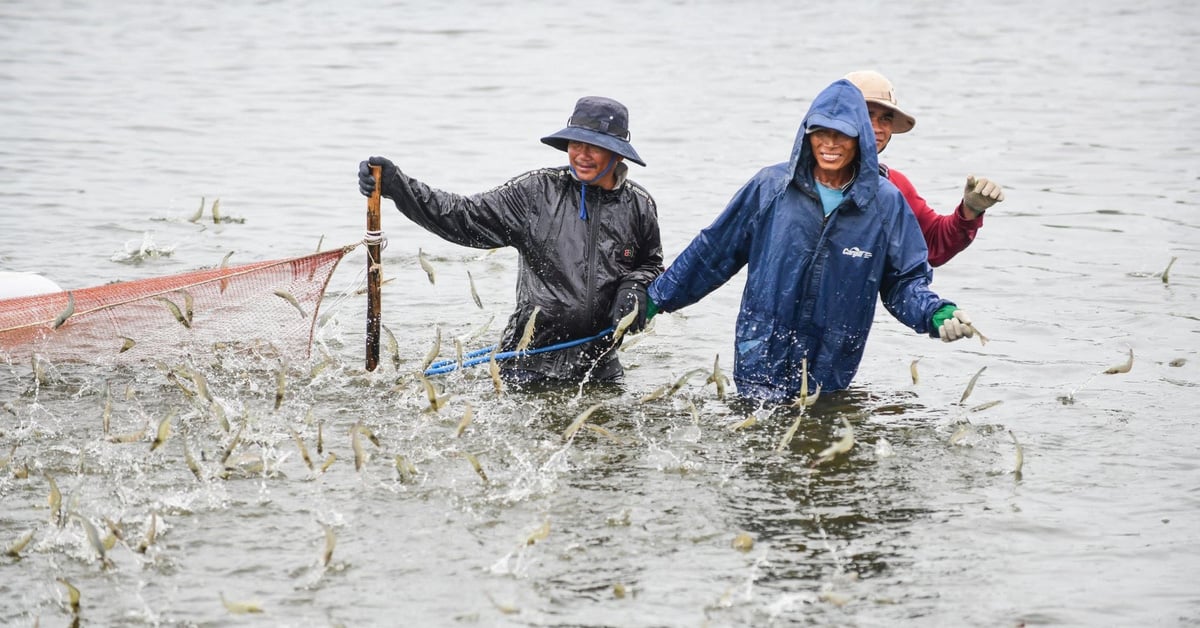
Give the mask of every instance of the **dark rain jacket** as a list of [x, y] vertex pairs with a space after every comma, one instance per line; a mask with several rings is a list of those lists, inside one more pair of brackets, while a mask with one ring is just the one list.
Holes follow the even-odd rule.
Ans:
[[[382, 186], [403, 214], [429, 231], [449, 241], [472, 248], [514, 247], [520, 253], [515, 309], [503, 333], [499, 351], [511, 351], [516, 347], [534, 307], [540, 307], [530, 350], [595, 335], [611, 325], [610, 310], [620, 283], [633, 280], [645, 287], [662, 272], [662, 247], [655, 202], [646, 190], [626, 177], [629, 168], [622, 162], [616, 168], [618, 184], [611, 190], [586, 185], [587, 220], [580, 217], [581, 184], [566, 166], [540, 169], [523, 174], [489, 191], [469, 197], [438, 190], [399, 172]], [[582, 380], [590, 371], [592, 380], [613, 380], [623, 372], [607, 338], [577, 347], [506, 360], [502, 365], [506, 375], [518, 369], [556, 380]]]
[[[801, 388], [802, 359], [807, 359], [810, 395], [819, 383], [823, 392], [847, 388], [859, 366], [873, 319], [877, 296], [897, 319], [917, 332], [935, 334], [930, 317], [946, 303], [928, 288], [931, 277], [925, 242], [916, 220], [898, 189], [879, 174], [874, 135], [862, 94], [850, 81], [839, 80], [818, 94], [797, 135], [789, 162], [764, 168], [738, 191], [721, 215], [689, 244], [665, 273], [650, 286], [650, 296], [661, 310], [670, 312], [696, 302], [748, 265], [748, 273], [736, 327], [734, 376], [740, 395], [777, 402], [795, 399]], [[845, 201], [826, 219], [812, 173], [815, 162], [805, 130], [811, 125], [858, 132], [858, 174], [846, 192]]]

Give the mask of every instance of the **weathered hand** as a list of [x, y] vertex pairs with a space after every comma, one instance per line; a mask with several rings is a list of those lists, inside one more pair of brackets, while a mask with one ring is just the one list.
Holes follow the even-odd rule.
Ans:
[[995, 182], [983, 177], [978, 178], [973, 175], [968, 175], [963, 196], [963, 203], [966, 208], [977, 214], [982, 214], [995, 204], [1004, 200], [1003, 189]]

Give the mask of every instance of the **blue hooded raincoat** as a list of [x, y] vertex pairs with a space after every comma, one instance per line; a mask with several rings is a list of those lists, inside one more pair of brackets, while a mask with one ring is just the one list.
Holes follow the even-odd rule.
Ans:
[[[801, 388], [802, 359], [807, 358], [810, 394], [819, 383], [823, 392], [848, 388], [860, 363], [874, 315], [877, 294], [891, 314], [915, 331], [937, 337], [930, 318], [940, 307], [949, 303], [930, 290], [931, 270], [927, 262], [927, 248], [917, 222], [898, 189], [879, 174], [875, 138], [863, 96], [853, 84], [843, 78], [818, 94], [798, 131], [789, 162], [764, 168], [739, 190], [716, 221], [702, 231], [648, 290], [661, 311], [671, 312], [697, 302], [748, 265], [748, 274], [736, 327], [734, 378], [740, 395], [779, 403], [797, 397]], [[857, 176], [845, 193], [845, 200], [826, 218], [813, 177], [814, 156], [805, 131], [811, 126], [828, 127], [858, 138]]]

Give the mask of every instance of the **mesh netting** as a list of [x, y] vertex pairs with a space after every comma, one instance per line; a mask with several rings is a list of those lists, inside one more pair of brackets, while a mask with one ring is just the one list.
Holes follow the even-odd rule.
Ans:
[[[56, 293], [0, 300], [0, 360], [29, 359], [34, 353], [49, 360], [74, 360], [103, 364], [165, 359], [231, 349], [293, 357], [308, 357], [319, 306], [329, 278], [343, 256], [357, 245], [353, 245], [302, 257], [203, 270]], [[55, 321], [66, 311], [73, 296], [75, 312], [55, 329]]]

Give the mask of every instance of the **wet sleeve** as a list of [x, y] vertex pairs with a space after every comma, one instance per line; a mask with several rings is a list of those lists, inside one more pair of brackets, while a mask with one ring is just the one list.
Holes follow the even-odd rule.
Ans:
[[523, 181], [529, 175], [523, 175], [487, 192], [466, 196], [436, 189], [397, 171], [396, 178], [387, 185], [397, 207], [406, 217], [432, 233], [450, 242], [474, 248], [494, 248], [516, 244], [520, 237], [530, 201]]
[[756, 178], [747, 183], [732, 199], [724, 210], [710, 226], [701, 231], [679, 255], [665, 272], [651, 284], [649, 294], [661, 311], [671, 312], [695, 303], [733, 277], [747, 262], [752, 239], [752, 226], [761, 205], [761, 188]]
[[623, 279], [635, 281], [644, 286], [649, 286], [663, 271], [663, 251], [656, 207], [653, 199], [647, 199], [647, 203], [639, 221], [638, 250], [641, 252], [636, 269]]
[[880, 288], [880, 297], [886, 309], [898, 320], [916, 332], [936, 336], [936, 330], [932, 328], [931, 317], [941, 306], [953, 303], [939, 297], [929, 286], [932, 279], [932, 272], [927, 257], [927, 251], [921, 230], [914, 215], [904, 207], [903, 198], [897, 194], [893, 201], [899, 206], [894, 212], [894, 219], [889, 227], [887, 235], [887, 248]]

